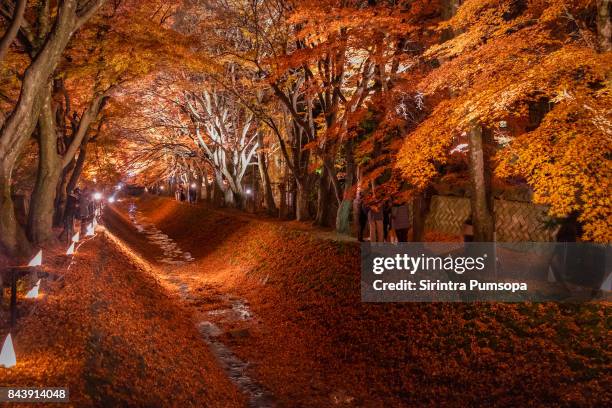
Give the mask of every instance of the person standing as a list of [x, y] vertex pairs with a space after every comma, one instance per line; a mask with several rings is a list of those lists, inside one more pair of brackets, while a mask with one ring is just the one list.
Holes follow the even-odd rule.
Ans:
[[95, 192], [94, 194], [89, 201], [89, 209], [88, 214], [89, 212], [88, 222], [90, 222], [94, 220], [94, 219], [97, 215], [99, 203], [100, 200], [96, 200], [95, 196]]
[[90, 192], [86, 186], [82, 191], [79, 197], [79, 214], [81, 235], [84, 236], [87, 232], [87, 222], [89, 217]]
[[396, 233], [398, 242], [407, 242], [408, 238], [408, 233], [410, 226], [410, 212], [409, 208], [407, 204], [404, 203], [395, 205], [391, 210], [391, 224]]
[[64, 228], [59, 238], [61, 241], [65, 235], [66, 242], [69, 242], [74, 233], [74, 220], [77, 215], [77, 213], [79, 206], [78, 204], [80, 191], [77, 187], [75, 190], [69, 193], [66, 201], [66, 205], [64, 213], [64, 217], [63, 221], [64, 225]]
[[380, 204], [370, 207], [368, 215], [368, 219], [370, 231], [370, 242], [384, 242], [383, 229], [383, 215], [382, 208], [380, 208]]
[[360, 230], [361, 241], [363, 242], [364, 240], [364, 236], [367, 224], [368, 224], [368, 217], [369, 209], [366, 205], [362, 199], [360, 206], [359, 220]]
[[386, 242], [390, 242], [389, 235], [391, 228], [391, 204], [390, 200], [385, 200], [383, 204], [382, 213], [383, 211], [383, 235], [384, 239], [382, 239]]

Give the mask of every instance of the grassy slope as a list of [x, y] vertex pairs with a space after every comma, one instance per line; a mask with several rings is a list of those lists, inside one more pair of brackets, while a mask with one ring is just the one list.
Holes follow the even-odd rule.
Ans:
[[138, 204], [162, 229], [199, 260], [195, 264], [180, 271], [205, 288], [233, 294], [246, 298], [261, 322], [247, 338], [229, 339], [240, 355], [255, 363], [256, 376], [269, 387], [284, 406], [329, 406], [337, 403], [355, 406], [403, 406], [484, 404], [522, 406], [547, 404], [560, 405], [603, 406], [612, 403], [605, 386], [610, 383], [610, 305], [518, 304], [365, 304], [360, 302], [359, 279], [359, 248], [355, 244], [326, 241], [277, 221], [264, 221], [230, 212], [220, 212], [177, 203], [168, 199], [148, 198]]
[[26, 316], [21, 318], [14, 336], [18, 365], [10, 370], [0, 368], [0, 384], [22, 386], [69, 386], [72, 406], [206, 406], [223, 408], [242, 406], [242, 398], [218, 367], [203, 342], [185, 310], [176, 306], [150, 274], [141, 270], [106, 238], [101, 235], [85, 244], [76, 255], [76, 264], [67, 270], [69, 260], [58, 250], [48, 252], [45, 260], [46, 270], [64, 277], [63, 283], [47, 284], [44, 289], [46, 295], [36, 300], [19, 299]]

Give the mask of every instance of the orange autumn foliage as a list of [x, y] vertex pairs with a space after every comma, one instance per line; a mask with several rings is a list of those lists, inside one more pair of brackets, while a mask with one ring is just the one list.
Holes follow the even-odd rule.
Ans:
[[[612, 126], [610, 71], [612, 54], [597, 52], [592, 33], [579, 18], [594, 8], [590, 1], [560, 2], [466, 1], [452, 19], [440, 25], [441, 30], [452, 30], [456, 35], [451, 39], [427, 50], [423, 57], [441, 62], [441, 66], [432, 70], [418, 86], [433, 109], [424, 121], [413, 131], [407, 134], [396, 165], [406, 180], [417, 189], [423, 189], [440, 175], [441, 166], [448, 163], [452, 146], [476, 122], [492, 131], [497, 140], [496, 177], [518, 177], [524, 179], [534, 191], [533, 202], [548, 205], [552, 216], [565, 217], [576, 212], [584, 228], [584, 239], [602, 242], [612, 242], [612, 203], [610, 199], [610, 161]], [[530, 110], [532, 105], [545, 100], [549, 108], [534, 124]]]

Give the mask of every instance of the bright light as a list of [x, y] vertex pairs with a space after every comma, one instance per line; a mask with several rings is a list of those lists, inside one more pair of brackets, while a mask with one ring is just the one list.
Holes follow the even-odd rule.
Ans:
[[164, 191], [163, 190], [165, 189], [164, 186], [160, 186], [160, 190]]
[[108, 203], [114, 203], [115, 201], [115, 197], [113, 196], [111, 196], [108, 201], [110, 202]]
[[96, 183], [97, 183], [97, 178], [93, 178], [93, 182]]
[[93, 224], [90, 224], [87, 228], [87, 232], [86, 236], [91, 237], [95, 235], [94, 227]]
[[80, 233], [78, 232], [73, 235], [75, 236], [73, 236], [71, 241], [74, 242], [79, 242], [80, 238]]
[[122, 188], [121, 182], [120, 184], [119, 184], [114, 188], [117, 190], [121, 190]]
[[246, 189], [246, 193], [247, 195], [251, 195], [252, 194], [252, 190], [249, 188], [250, 189]]
[[32, 259], [28, 265], [28, 267], [34, 267], [41, 266], [42, 264], [42, 250], [40, 250], [36, 256]]
[[66, 255], [73, 255], [75, 251], [75, 243], [73, 242], [68, 249], [66, 253]]
[[196, 186], [196, 183], [192, 183], [191, 186], [192, 188], [196, 188], [197, 184]]
[[102, 194], [100, 192], [96, 192], [95, 194], [94, 192], [93, 198], [96, 200], [101, 200], [102, 198]]
[[4, 342], [2, 349], [0, 353], [0, 365], [6, 368], [10, 368], [16, 365], [16, 358], [11, 337], [10, 332]]
[[29, 291], [27, 293], [25, 297], [30, 299], [35, 298], [37, 298], [39, 294], [39, 291], [41, 280], [39, 279], [34, 287]]

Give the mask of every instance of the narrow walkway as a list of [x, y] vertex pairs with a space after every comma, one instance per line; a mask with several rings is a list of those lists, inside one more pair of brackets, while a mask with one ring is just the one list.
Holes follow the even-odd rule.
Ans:
[[[237, 357], [231, 349], [219, 339], [224, 332], [224, 323], [232, 323], [239, 322], [248, 323], [253, 317], [246, 302], [242, 299], [231, 299], [225, 295], [223, 304], [229, 304], [228, 308], [209, 310], [204, 318], [198, 321], [194, 322], [206, 344], [228, 377], [248, 399], [248, 408], [271, 408], [275, 407], [273, 395], [248, 374], [250, 363]], [[162, 232], [147, 218], [142, 215], [135, 203], [131, 203], [128, 208], [128, 215], [133, 227], [153, 246], [158, 247], [158, 253], [147, 252], [148, 262], [154, 261], [158, 262], [159, 266], [152, 266], [153, 272], [160, 278], [175, 287], [182, 302], [187, 306], [198, 304], [198, 293], [193, 293], [187, 282], [181, 279], [179, 274], [173, 273], [174, 267], [183, 265], [194, 260], [190, 253], [182, 251], [172, 238]], [[106, 218], [117, 216], [111, 211]], [[129, 248], [130, 243], [123, 241], [124, 245]]]
[[146, 235], [148, 241], [157, 246], [162, 250], [162, 254], [156, 257], [157, 261], [165, 264], [178, 266], [183, 265], [187, 262], [193, 261], [194, 259], [189, 252], [185, 252], [169, 237], [160, 230], [146, 217], [138, 210], [135, 204], [131, 204], [128, 211], [129, 216], [132, 223], [138, 232]]

